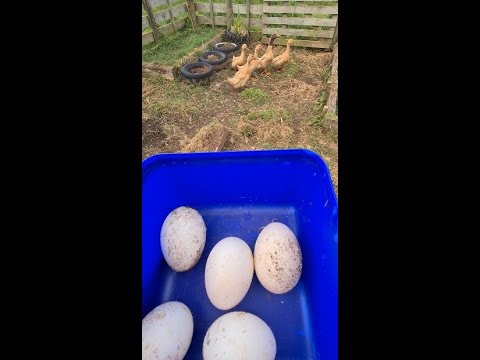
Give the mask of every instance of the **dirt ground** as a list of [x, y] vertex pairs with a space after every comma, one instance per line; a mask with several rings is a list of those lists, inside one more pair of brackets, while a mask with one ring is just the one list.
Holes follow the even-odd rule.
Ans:
[[[327, 162], [336, 191], [338, 182], [338, 164], [337, 133], [323, 129], [319, 117], [326, 95], [326, 88], [330, 73], [332, 53], [293, 47], [290, 60], [280, 73], [270, 68], [271, 76], [260, 74], [251, 77], [244, 91], [232, 89], [224, 80], [235, 75], [230, 66], [215, 73], [209, 86], [194, 86], [181, 82], [173, 82], [152, 74], [143, 74], [142, 145], [144, 158], [157, 153], [215, 151], [222, 133], [227, 129], [231, 136], [222, 150], [278, 149], [283, 148], [305, 148], [315, 151]], [[277, 45], [274, 49], [275, 56], [283, 52], [285, 47]], [[248, 47], [253, 50], [256, 42]]]

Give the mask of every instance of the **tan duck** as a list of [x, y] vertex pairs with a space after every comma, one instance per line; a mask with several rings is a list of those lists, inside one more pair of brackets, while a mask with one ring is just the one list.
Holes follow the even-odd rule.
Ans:
[[235, 89], [241, 88], [241, 87], [245, 86], [247, 82], [251, 76], [252, 72], [256, 69], [251, 66], [252, 64], [253, 56], [254, 55], [250, 54], [247, 59], [247, 66], [242, 67], [242, 69], [236, 72], [235, 75], [231, 78], [227, 78], [227, 82]]
[[245, 52], [247, 49], [247, 45], [245, 44], [243, 44], [241, 48], [241, 52], [240, 56], [233, 56], [232, 61], [232, 69], [237, 70], [238, 70], [238, 66], [244, 65], [246, 62], [246, 56]]
[[277, 70], [281, 71], [284, 65], [289, 61], [290, 55], [290, 48], [294, 41], [293, 39], [288, 39], [286, 46], [286, 50], [280, 55], [279, 55], [272, 60], [271, 65]]
[[261, 70], [266, 76], [270, 75], [271, 74], [267, 72], [267, 69], [274, 57], [273, 54], [273, 43], [275, 39], [279, 37], [279, 35], [275, 34], [273, 34], [270, 39], [270, 41], [266, 51], [264, 55], [259, 59], [257, 68]]
[[[258, 52], [263, 49], [261, 44], [258, 44], [255, 48], [252, 63], [252, 65], [255, 65], [255, 69], [257, 68], [258, 64], [259, 57], [258, 56]], [[238, 70], [240, 70], [246, 66], [247, 65], [240, 65], [242, 66], [238, 66]]]
[[255, 59], [255, 55], [251, 61], [249, 66], [247, 62], [247, 70], [244, 70], [247, 72], [247, 76], [244, 76], [239, 82], [237, 86], [239, 87], [237, 88], [243, 88], [247, 83], [253, 73], [257, 68], [258, 63], [258, 59]]

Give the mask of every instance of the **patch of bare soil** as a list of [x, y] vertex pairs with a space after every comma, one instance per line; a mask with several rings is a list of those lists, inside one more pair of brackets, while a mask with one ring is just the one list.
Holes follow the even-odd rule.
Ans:
[[219, 44], [218, 47], [224, 49], [229, 49], [235, 46], [230, 43], [221, 43], [223, 44]]
[[210, 54], [206, 56], [206, 59], [210, 61], [217, 61], [221, 58], [217, 55], [213, 54]]
[[196, 74], [199, 73], [203, 73], [207, 71], [209, 69], [205, 66], [197, 66], [199, 67], [194, 67], [189, 69], [189, 72], [192, 73]]

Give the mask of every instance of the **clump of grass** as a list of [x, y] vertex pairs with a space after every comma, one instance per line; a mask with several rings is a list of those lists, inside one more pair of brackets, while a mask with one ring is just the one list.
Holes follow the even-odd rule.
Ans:
[[317, 116], [315, 116], [309, 123], [310, 126], [321, 126], [323, 122], [324, 119], [319, 115]]
[[[326, 91], [322, 91], [317, 101], [314, 106], [314, 110], [320, 112], [322, 112], [327, 100], [328, 95]], [[316, 115], [309, 123], [310, 126], [321, 126], [323, 122], [324, 118], [320, 115]]]
[[253, 129], [250, 127], [245, 127], [245, 128], [241, 130], [241, 134], [246, 138], [251, 138], [255, 133], [254, 129]]
[[329, 66], [325, 67], [321, 70], [320, 76], [324, 83], [325, 81], [325, 83], [329, 80], [331, 72], [331, 67]]
[[326, 103], [328, 95], [326, 91], [322, 91], [317, 101], [314, 106], [314, 110], [317, 111], [321, 112]]
[[240, 16], [239, 13], [238, 13], [231, 27], [231, 30], [233, 33], [243, 37], [248, 35], [248, 31], [243, 21], [243, 17]]
[[291, 112], [287, 110], [283, 110], [281, 113], [281, 118], [284, 120], [291, 120], [292, 116]]
[[247, 117], [248, 120], [258, 120], [256, 119], [265, 120], [270, 120], [274, 117], [274, 113], [273, 110], [262, 110], [264, 111], [253, 112], [255, 113], [250, 113]]
[[256, 105], [261, 105], [265, 103], [268, 99], [268, 95], [260, 89], [256, 88], [250, 88], [243, 90], [240, 94], [240, 96], [244, 99], [248, 99], [254, 103]]
[[300, 67], [296, 61], [294, 60], [296, 59], [291, 58], [289, 62], [285, 65], [285, 73], [286, 73], [291, 76], [294, 77], [297, 75], [300, 69]]
[[197, 47], [210, 40], [214, 36], [218, 34], [219, 30], [211, 27], [202, 26], [194, 30], [190, 28], [184, 28], [166, 36], [161, 37], [159, 44], [152, 43], [144, 46], [142, 49], [142, 61], [145, 62], [167, 65], [174, 65], [184, 56], [190, 53]]

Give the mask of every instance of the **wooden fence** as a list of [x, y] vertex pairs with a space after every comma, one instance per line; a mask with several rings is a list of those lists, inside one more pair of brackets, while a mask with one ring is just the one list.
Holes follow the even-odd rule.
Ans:
[[[226, 26], [231, 24], [235, 16], [240, 15], [247, 28], [261, 31], [263, 43], [268, 43], [271, 35], [275, 33], [282, 35], [273, 44], [285, 45], [289, 37], [295, 37], [294, 46], [332, 49], [337, 37], [338, 23], [338, 0], [313, 0], [293, 1], [263, 0], [263, 4], [250, 4], [249, 0], [244, 4], [232, 4], [232, 0], [225, 0], [225, 3], [200, 2], [200, 0], [185, 0], [188, 2], [154, 13], [157, 24], [160, 20], [167, 21], [173, 17], [189, 12], [193, 24], [205, 24], [213, 26]], [[160, 33], [165, 34], [185, 26], [185, 20], [181, 19], [158, 28]], [[142, 0], [151, 2], [152, 8], [169, 2], [169, 0]], [[149, 27], [148, 15], [142, 18], [142, 29]], [[153, 34], [144, 35], [145, 43], [153, 41]]]
[[[142, 44], [144, 45], [153, 42], [155, 39], [151, 24], [151, 17], [149, 20], [150, 10], [154, 19], [155, 27], [159, 34], [167, 35], [186, 26], [185, 18], [188, 13], [187, 8], [187, 2], [172, 6], [171, 4], [171, 0], [144, 0], [142, 3], [142, 8], [148, 14], [142, 16]], [[154, 11], [158, 7], [165, 7], [165, 9]], [[145, 2], [149, 3], [145, 7]], [[150, 30], [147, 32], [143, 32], [145, 30]], [[150, 9], [148, 9], [148, 5], [150, 5]]]

